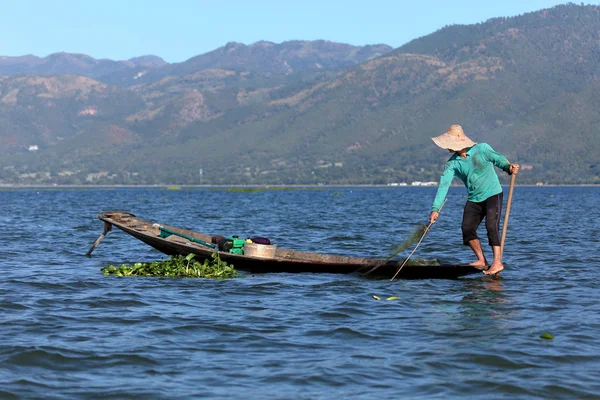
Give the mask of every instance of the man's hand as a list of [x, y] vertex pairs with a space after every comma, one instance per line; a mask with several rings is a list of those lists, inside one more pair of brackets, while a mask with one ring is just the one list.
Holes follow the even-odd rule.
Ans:
[[429, 218], [430, 222], [430, 223], [434, 223], [438, 218], [439, 216], [439, 212], [433, 211], [432, 211]]
[[509, 169], [509, 174], [514, 175], [518, 174], [520, 167], [520, 165], [518, 164], [510, 164]]

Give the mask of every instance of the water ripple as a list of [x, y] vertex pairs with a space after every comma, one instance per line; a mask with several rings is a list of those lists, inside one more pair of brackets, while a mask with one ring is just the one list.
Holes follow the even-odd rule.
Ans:
[[[104, 277], [99, 269], [108, 265], [161, 259], [165, 256], [117, 230], [109, 233], [91, 258], [83, 256], [102, 231], [102, 224], [94, 217], [100, 210], [123, 209], [159, 222], [211, 233], [269, 237], [284, 248], [352, 255], [384, 256], [426, 219], [435, 188], [326, 188], [322, 190], [270, 191], [250, 193], [204, 190], [164, 192], [156, 188], [100, 190], [0, 191], [0, 199], [10, 208], [0, 219], [5, 226], [19, 227], [3, 231], [3, 279], [0, 283], [0, 366], [0, 398], [248, 398], [259, 399], [374, 398], [597, 398], [600, 394], [597, 332], [600, 328], [600, 304], [596, 301], [600, 231], [595, 224], [580, 224], [576, 235], [563, 227], [572, 225], [573, 215], [584, 215], [594, 222], [600, 215], [596, 204], [600, 188], [518, 188], [515, 195], [505, 251], [506, 270], [499, 280], [479, 275], [451, 281], [396, 281], [363, 279], [360, 275], [294, 274], [247, 275], [243, 280], [219, 281], [185, 279]], [[417, 256], [462, 263], [473, 257], [461, 243], [459, 223], [465, 198], [462, 190], [451, 188], [444, 212], [419, 249]], [[540, 339], [542, 333], [552, 333], [554, 340]]]

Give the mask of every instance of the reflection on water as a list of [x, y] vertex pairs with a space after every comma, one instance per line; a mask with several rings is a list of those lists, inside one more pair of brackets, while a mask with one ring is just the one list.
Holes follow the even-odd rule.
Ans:
[[465, 294], [461, 298], [457, 312], [459, 321], [463, 321], [465, 327], [475, 328], [481, 331], [485, 331], [488, 335], [494, 335], [505, 329], [505, 324], [498, 321], [511, 317], [512, 312], [511, 303], [511, 299], [506, 290], [503, 277], [496, 277], [484, 276], [477, 279], [465, 280], [462, 289]]
[[471, 302], [492, 305], [495, 303], [504, 303], [510, 300], [509, 299], [504, 288], [504, 278], [501, 276], [497, 277], [491, 276], [483, 276], [478, 279], [474, 279], [466, 281], [463, 287], [468, 293], [463, 298], [463, 302], [467, 303]]

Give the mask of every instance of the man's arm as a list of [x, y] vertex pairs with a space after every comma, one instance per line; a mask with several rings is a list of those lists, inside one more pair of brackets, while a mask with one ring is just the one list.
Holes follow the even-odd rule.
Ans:
[[485, 149], [486, 158], [492, 162], [495, 166], [501, 169], [507, 173], [511, 175], [513, 174], [517, 174], [520, 168], [520, 164], [514, 164], [510, 163], [508, 159], [502, 154], [497, 152], [490, 146], [486, 144]]
[[436, 195], [432, 205], [432, 210], [429, 218], [431, 223], [435, 222], [439, 215], [439, 210], [443, 203], [444, 199], [445, 199], [450, 185], [455, 175], [453, 167], [447, 163], [445, 166], [444, 171], [440, 179], [440, 181]]

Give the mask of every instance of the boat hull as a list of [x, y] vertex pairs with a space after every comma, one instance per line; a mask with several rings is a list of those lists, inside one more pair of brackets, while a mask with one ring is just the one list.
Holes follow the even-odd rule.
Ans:
[[[390, 278], [396, 274], [400, 265], [398, 261], [388, 261], [370, 258], [352, 257], [306, 252], [278, 248], [272, 258], [255, 257], [219, 251], [209, 246], [213, 235], [205, 234], [166, 225], [161, 225], [144, 220], [126, 212], [103, 212], [98, 215], [99, 219], [121, 230], [161, 252], [168, 255], [186, 255], [192, 253], [201, 260], [211, 257], [214, 252], [218, 251], [220, 258], [233, 265], [236, 269], [253, 273], [305, 273], [364, 274], [371, 277]], [[470, 274], [481, 273], [478, 269], [467, 265], [413, 265], [407, 264], [401, 270], [396, 279], [453, 279]], [[168, 237], [160, 237], [160, 227], [176, 233]]]

